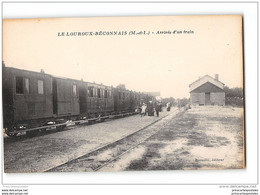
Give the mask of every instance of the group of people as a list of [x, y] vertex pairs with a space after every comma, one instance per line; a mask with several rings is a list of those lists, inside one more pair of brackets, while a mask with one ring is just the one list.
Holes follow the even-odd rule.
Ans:
[[141, 106], [138, 107], [139, 111], [139, 112], [141, 116], [142, 117], [146, 115], [148, 112], [148, 116], [154, 116], [154, 112], [156, 112], [156, 116], [159, 117], [159, 112], [161, 111], [162, 107], [161, 103], [159, 102], [155, 103], [155, 105], [151, 102], [150, 101], [148, 105], [147, 106], [144, 102]]

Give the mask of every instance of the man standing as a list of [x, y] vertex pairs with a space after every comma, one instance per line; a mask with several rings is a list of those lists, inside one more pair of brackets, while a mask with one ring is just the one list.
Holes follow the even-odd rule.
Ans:
[[167, 111], [170, 111], [170, 106], [171, 108], [170, 103], [169, 101], [166, 105]]
[[159, 117], [159, 112], [161, 108], [160, 104], [158, 103], [156, 103], [156, 107], [155, 108], [156, 112], [156, 116]]

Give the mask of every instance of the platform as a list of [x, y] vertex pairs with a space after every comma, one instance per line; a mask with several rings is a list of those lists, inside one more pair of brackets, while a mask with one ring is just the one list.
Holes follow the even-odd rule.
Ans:
[[140, 117], [140, 115], [136, 115], [123, 118], [86, 126], [80, 126], [72, 129], [37, 137], [31, 138], [21, 141], [4, 143], [4, 169], [5, 173], [20, 173], [39, 172], [43, 172], [66, 162], [79, 157], [102, 146], [115, 141], [127, 135], [146, 127], [147, 126], [176, 111], [174, 107], [169, 113], [164, 108], [163, 112], [160, 112], [160, 117], [150, 116]]

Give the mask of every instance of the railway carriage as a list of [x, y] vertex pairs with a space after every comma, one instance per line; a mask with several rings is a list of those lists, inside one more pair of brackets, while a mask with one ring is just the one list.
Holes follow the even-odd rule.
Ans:
[[56, 77], [52, 77], [52, 91], [53, 99], [52, 103], [53, 105], [53, 117], [56, 118], [63, 118], [76, 119], [78, 115], [79, 116], [80, 112], [79, 95], [79, 91], [78, 89], [81, 83], [81, 82], [76, 80], [64, 78]]
[[133, 112], [137, 110], [136, 109], [140, 107], [141, 104], [140, 99], [140, 93], [138, 92], [133, 91], [133, 93], [132, 91], [130, 95], [131, 97], [131, 109]]
[[52, 79], [50, 75], [42, 73], [38, 73], [30, 71], [22, 70], [14, 68], [9, 68], [3, 67], [3, 102], [4, 126], [6, 130], [11, 129], [22, 129], [35, 126], [44, 124], [48, 119], [53, 117], [53, 110]]
[[147, 105], [149, 101], [148, 99], [148, 95], [144, 93], [142, 93], [141, 92], [140, 97], [141, 104], [145, 103]]
[[131, 92], [129, 90], [121, 88], [114, 88], [113, 91], [114, 104], [114, 108], [115, 112], [120, 113], [127, 112], [131, 111], [131, 95], [130, 97]]
[[80, 114], [85, 114], [86, 113], [88, 118], [100, 116], [104, 116], [114, 112], [114, 103], [112, 93], [112, 87], [106, 86], [101, 84], [89, 83], [90, 82], [86, 83], [87, 88], [87, 92], [83, 98], [86, 103], [86, 108], [84, 109], [84, 113], [83, 112]]
[[76, 119], [80, 115], [79, 104], [79, 93], [78, 91], [79, 81], [65, 78], [54, 77], [47, 74], [12, 68], [3, 67], [3, 103], [4, 123], [7, 133], [9, 129], [17, 130], [42, 126], [51, 121], [57, 123], [64, 122], [65, 119]]
[[53, 124], [60, 124], [55, 128], [60, 129], [65, 127], [64, 123], [68, 120], [90, 119], [99, 116], [107, 116], [113, 114], [118, 114], [130, 112], [134, 112], [139, 105], [143, 102], [147, 103], [149, 100], [149, 96], [143, 93], [131, 91], [121, 87], [115, 88], [109, 86], [72, 79], [57, 77], [41, 72], [36, 72], [12, 68], [3, 66], [3, 117], [5, 132], [11, 136], [15, 136], [18, 130], [24, 130], [34, 128], [36, 128], [35, 131], [25, 131], [29, 134], [41, 130], [46, 130], [46, 125]]

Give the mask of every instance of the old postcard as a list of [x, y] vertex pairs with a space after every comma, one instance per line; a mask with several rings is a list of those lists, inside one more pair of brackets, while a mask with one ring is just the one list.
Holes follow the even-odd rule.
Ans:
[[210, 16], [164, 16], [118, 17], [12, 19], [3, 19], [3, 63], [2, 67], [4, 159], [4, 173], [61, 172], [124, 171], [214, 169], [240, 169], [245, 168], [244, 117], [243, 50], [242, 15], [212, 15]]

